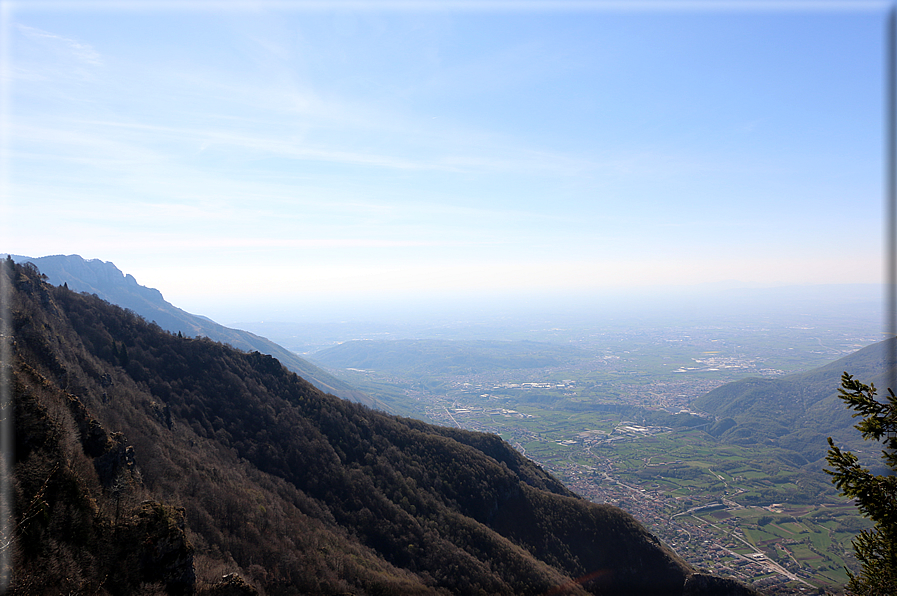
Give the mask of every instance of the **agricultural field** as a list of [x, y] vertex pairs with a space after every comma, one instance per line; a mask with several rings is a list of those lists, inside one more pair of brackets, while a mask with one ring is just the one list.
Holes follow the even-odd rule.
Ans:
[[[709, 433], [717, 420], [690, 408], [691, 401], [726, 383], [750, 376], [775, 377], [794, 371], [799, 362], [822, 364], [872, 342], [873, 338], [833, 332], [828, 336], [812, 330], [777, 330], [751, 335], [751, 344], [739, 340], [742, 330], [703, 329], [677, 333], [667, 329], [635, 334], [625, 332], [568, 339], [574, 348], [548, 348], [532, 344], [500, 345], [479, 341], [467, 347], [501, 365], [490, 371], [457, 359], [440, 369], [439, 346], [431, 343], [423, 353], [428, 366], [415, 366], [413, 351], [390, 345], [394, 369], [381, 353], [377, 369], [345, 366], [328, 370], [381, 401], [385, 409], [445, 425], [497, 434], [566, 483], [573, 491], [595, 502], [610, 503], [627, 510], [696, 567], [739, 579], [768, 593], [837, 590], [847, 581], [844, 568], [853, 566], [851, 539], [868, 524], [833, 488], [821, 462], [800, 461], [791, 451], [764, 444], [746, 445], [722, 443]], [[533, 363], [535, 351], [550, 364], [539, 368], [515, 368], [515, 361]], [[784, 336], [791, 336], [794, 346], [782, 345]]]
[[[571, 411], [556, 403], [567, 404], [564, 386], [553, 390], [539, 390], [556, 406], [544, 407], [532, 398], [514, 398], [509, 390], [498, 396], [473, 399], [457, 394], [438, 396], [416, 390], [430, 420], [499, 435], [581, 495], [593, 501], [611, 503], [628, 511], [695, 566], [751, 583], [766, 590], [803, 587], [836, 590], [846, 582], [844, 567], [853, 566], [851, 539], [869, 524], [833, 489], [820, 464], [816, 469], [792, 465], [776, 448], [758, 446], [753, 448], [721, 444], [701, 429], [710, 422], [693, 414], [672, 415], [637, 407], [608, 404]], [[661, 423], [672, 421], [680, 425], [677, 429]]]
[[[500, 425], [491, 417], [481, 430], [504, 428], [501, 435], [580, 494], [596, 502], [608, 502], [629, 511], [695, 566], [750, 582], [759, 582], [759, 587], [821, 588], [837, 590], [847, 579], [844, 567], [854, 567], [851, 539], [870, 524], [832, 488], [824, 472], [787, 465], [773, 449], [721, 446], [699, 429], [678, 430], [636, 424], [619, 416], [549, 416], [533, 408], [519, 409], [529, 418], [507, 419]], [[467, 428], [480, 426], [466, 417]], [[582, 431], [571, 433], [569, 429], [579, 424]]]

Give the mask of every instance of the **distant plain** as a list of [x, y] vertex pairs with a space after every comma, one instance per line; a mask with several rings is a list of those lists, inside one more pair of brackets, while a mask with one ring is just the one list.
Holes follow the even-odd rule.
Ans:
[[[789, 450], [762, 443], [732, 444], [711, 435], [716, 418], [692, 407], [693, 401], [721, 385], [749, 377], [777, 378], [818, 368], [883, 339], [879, 287], [850, 288], [815, 288], [813, 297], [796, 289], [753, 291], [752, 298], [733, 290], [725, 302], [713, 297], [680, 302], [641, 311], [568, 312], [549, 316], [463, 316], [389, 322], [383, 319], [331, 321], [325, 324], [243, 323], [235, 325], [275, 340], [375, 398], [382, 409], [444, 425], [496, 433], [586, 497], [626, 508], [696, 566], [748, 581], [763, 589], [838, 588], [847, 580], [843, 567], [853, 565], [850, 541], [867, 523], [831, 486], [822, 461], [806, 461]], [[720, 503], [724, 508], [697, 509]]]

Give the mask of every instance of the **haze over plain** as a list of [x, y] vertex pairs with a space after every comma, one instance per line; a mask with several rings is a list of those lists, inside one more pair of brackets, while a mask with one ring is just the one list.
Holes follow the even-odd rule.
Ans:
[[329, 8], [308, 4], [65, 3], [4, 3], [4, 250], [34, 256], [75, 253], [111, 261], [182, 308], [225, 322], [379, 312], [431, 312], [451, 306], [511, 303], [539, 307], [594, 304], [598, 298], [700, 293], [709, 288], [882, 282], [884, 3], [771, 3], [760, 9], [733, 3], [642, 5], [627, 10], [608, 3], [547, 4], [342, 4]]
[[[459, 4], [341, 5], [334, 9], [308, 4], [186, 4], [187, 9], [156, 3], [65, 4], [3, 3], [3, 249], [18, 255], [79, 254], [112, 262], [180, 307], [225, 323], [380, 316], [395, 321], [465, 308], [486, 313], [613, 308], [664, 319], [659, 307], [737, 315], [737, 308], [818, 313], [823, 295], [831, 313], [847, 312], [868, 326], [882, 274], [884, 3], [766, 5], [761, 11], [730, 3], [619, 10], [602, 3], [470, 7]], [[320, 345], [339, 340], [328, 323]], [[768, 294], [766, 286], [800, 287]], [[842, 307], [862, 303], [862, 313]]]

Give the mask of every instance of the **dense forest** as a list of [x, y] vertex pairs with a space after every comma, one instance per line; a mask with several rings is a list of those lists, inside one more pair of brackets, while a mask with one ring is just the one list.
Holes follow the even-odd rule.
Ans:
[[434, 426], [378, 412], [321, 392], [268, 356], [170, 332], [93, 296], [49, 285], [34, 265], [19, 266], [8, 259], [1, 263], [12, 315], [15, 442], [14, 480], [15, 494], [13, 594], [474, 594], [749, 594], [732, 581], [697, 574], [625, 512], [583, 500], [495, 436]]

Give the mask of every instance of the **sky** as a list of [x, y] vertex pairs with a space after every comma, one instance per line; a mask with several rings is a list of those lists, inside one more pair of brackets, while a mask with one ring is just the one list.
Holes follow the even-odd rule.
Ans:
[[546, 2], [2, 2], [1, 251], [25, 255], [75, 254], [111, 262], [179, 307], [226, 322], [274, 316], [296, 320], [317, 308], [363, 309], [365, 304], [446, 303], [479, 300], [520, 301], [734, 285], [738, 286], [883, 282], [885, 2], [652, 2], [648, 3]]

